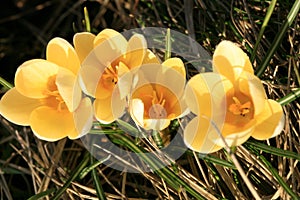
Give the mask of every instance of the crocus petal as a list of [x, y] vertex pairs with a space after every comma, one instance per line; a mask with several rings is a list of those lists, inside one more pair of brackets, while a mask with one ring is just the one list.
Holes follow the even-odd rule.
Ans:
[[3, 95], [0, 102], [0, 114], [10, 121], [16, 124], [26, 126], [30, 124], [29, 121], [31, 112], [38, 107], [42, 105], [42, 102], [37, 99], [29, 98], [24, 96], [18, 92], [16, 88], [12, 88]]
[[[138, 77], [138, 80], [136, 84], [135, 83], [132, 91], [132, 98], [137, 98], [142, 100], [144, 104], [147, 109], [151, 108], [152, 104], [153, 104], [151, 96], [155, 93], [159, 96], [163, 98], [165, 101], [164, 109], [165, 107], [167, 114], [166, 118], [173, 119], [181, 115], [187, 108], [185, 101], [182, 100], [183, 96], [183, 92], [185, 81], [181, 75], [177, 71], [167, 67], [167, 70], [173, 71], [174, 74], [170, 73], [167, 75], [171, 76], [172, 74], [175, 80], [176, 76], [184, 80], [178, 80], [177, 83], [179, 85], [175, 85], [163, 80], [164, 75], [158, 75], [163, 73], [162, 70], [163, 66], [159, 65], [155, 65], [151, 64], [152, 65], [144, 65], [139, 68], [133, 82], [135, 82], [135, 78]], [[166, 80], [168, 76], [165, 76]]]
[[121, 116], [123, 113], [125, 109], [126, 103], [125, 99], [121, 99], [120, 96], [120, 94], [118, 94], [118, 90], [115, 89], [111, 96], [105, 99], [95, 99], [94, 103], [94, 107], [95, 115], [98, 121], [102, 123], [107, 124], [111, 123]]
[[112, 90], [110, 88], [106, 88], [100, 83], [99, 83], [96, 90], [95, 95], [94, 93], [95, 98], [100, 99], [105, 99], [111, 96], [112, 94]]
[[226, 108], [226, 95], [233, 92], [233, 86], [229, 80], [225, 77], [221, 75], [214, 73], [204, 73], [196, 75], [189, 80], [185, 92], [185, 97], [188, 108], [195, 114], [200, 115], [206, 116], [220, 126], [223, 124], [225, 118]]
[[225, 123], [223, 127], [219, 127], [222, 133], [223, 139], [222, 139], [221, 137], [213, 137], [209, 136], [211, 140], [213, 140], [217, 145], [225, 147], [224, 141], [222, 140], [224, 139], [229, 147], [236, 146], [238, 146], [242, 144], [247, 140], [248, 140], [252, 133], [253, 133], [255, 126], [256, 120], [250, 120], [248, 123], [243, 125], [244, 126], [239, 126], [233, 125], [229, 123]]
[[190, 121], [187, 125], [184, 130], [184, 141], [187, 146], [191, 149], [198, 152], [203, 153], [211, 153], [219, 150], [223, 147], [216, 145], [211, 139], [210, 141], [209, 135], [219, 136], [216, 130], [210, 122], [211, 121], [207, 118], [203, 117], [196, 117]]
[[[197, 75], [196, 75], [189, 80], [186, 87], [184, 97], [186, 101], [187, 105], [191, 111], [192, 112], [195, 114], [199, 114], [201, 109], [201, 112], [205, 111], [204, 110], [200, 108], [202, 104], [201, 103], [199, 104], [199, 99], [203, 99], [200, 102], [206, 102], [206, 105], [208, 109], [206, 112], [206, 115], [211, 115], [210, 106], [211, 108], [211, 96], [207, 86], [202, 80], [202, 78], [200, 74], [199, 74]], [[202, 89], [198, 91], [197, 87], [201, 88]], [[197, 80], [199, 79], [200, 81]]]
[[96, 91], [101, 77], [104, 72], [104, 70], [106, 67], [105, 65], [101, 63], [94, 51], [92, 51], [87, 57], [83, 63], [79, 73], [79, 79], [83, 92], [90, 96], [95, 97], [96, 95]]
[[265, 101], [265, 107], [263, 111], [256, 117], [257, 123], [256, 121], [256, 126], [254, 132], [252, 133], [252, 137], [259, 140], [264, 140], [269, 139], [276, 136], [281, 133], [282, 130], [284, 126], [285, 119], [282, 108], [280, 104], [273, 100], [270, 99]]
[[76, 33], [73, 38], [73, 43], [78, 56], [80, 61], [80, 63], [82, 63], [89, 53], [93, 50], [94, 46], [94, 43], [93, 43], [96, 36], [94, 34], [87, 32], [83, 32], [79, 33]]
[[[180, 110], [174, 110], [178, 107], [176, 106], [175, 106], [171, 108], [173, 114], [174, 112], [175, 116], [174, 118], [179, 118], [183, 117], [191, 112], [190, 111], [190, 110], [187, 105], [184, 97], [180, 98], [182, 99], [179, 99]], [[178, 112], [180, 111], [181, 113]]]
[[75, 51], [71, 44], [65, 40], [61, 38], [54, 38], [48, 43], [46, 51], [46, 56], [47, 60], [56, 64], [61, 67], [63, 67], [70, 70], [71, 71], [75, 74], [77, 74], [80, 67], [80, 62], [76, 52]]
[[[186, 106], [185, 101], [182, 100], [183, 92], [177, 94], [172, 91], [170, 87], [165, 87], [164, 85], [160, 84], [155, 84], [154, 87], [158, 94], [160, 93], [164, 95], [163, 96], [167, 103], [166, 102], [165, 109], [167, 110], [168, 114], [168, 119], [173, 119], [179, 116], [183, 113], [186, 108]], [[171, 116], [172, 114], [172, 118]]]
[[72, 112], [77, 108], [81, 100], [81, 91], [79, 83], [76, 76], [70, 71], [64, 68], [60, 67], [56, 77], [56, 84], [59, 92], [67, 106], [69, 111]]
[[160, 62], [158, 58], [156, 56], [151, 50], [147, 49], [146, 53], [143, 60], [142, 64], [160, 64]]
[[48, 82], [50, 78], [54, 78], [52, 77], [57, 74], [58, 70], [58, 66], [55, 64], [45, 60], [39, 59], [34, 59], [24, 62], [17, 70], [15, 76], [15, 85], [18, 91], [23, 95], [32, 98], [44, 98], [48, 95], [44, 93], [48, 90]]
[[213, 55], [213, 62], [214, 72], [217, 72], [221, 74], [226, 77], [233, 82], [238, 79], [239, 75], [239, 73], [234, 73], [234, 69], [236, 68], [240, 69], [235, 71], [241, 73], [245, 71], [254, 74], [252, 66], [248, 57], [237, 45], [232, 42], [228, 41], [223, 41], [221, 42], [220, 42], [218, 46], [217, 46]]
[[88, 133], [90, 130], [92, 126], [93, 118], [93, 110], [91, 102], [89, 98], [87, 97], [85, 97], [80, 103], [78, 107], [74, 113], [73, 114], [75, 127], [76, 129], [75, 134], [70, 134], [67, 136], [71, 139], [76, 139]]
[[94, 40], [94, 47], [95, 47], [101, 44], [105, 41], [109, 41], [114, 48], [118, 49], [123, 53], [127, 52], [126, 51], [127, 45], [128, 44], [126, 39], [118, 32], [112, 29], [104, 29], [98, 34]]
[[130, 38], [128, 42], [127, 51], [124, 58], [127, 66], [130, 69], [134, 69], [138, 67], [142, 64], [144, 57], [146, 53], [147, 48], [147, 44], [145, 39], [142, 35], [138, 34], [135, 34]]
[[41, 106], [33, 111], [31, 114], [30, 119], [30, 123], [33, 133], [39, 138], [43, 140], [50, 141], [56, 141], [61, 139], [69, 135], [70, 134], [72, 135], [75, 129], [73, 114], [67, 111], [58, 112], [58, 111], [49, 107], [43, 106]]
[[120, 98], [122, 99], [126, 97], [130, 92], [130, 91], [132, 88], [133, 73], [122, 63], [119, 64], [118, 73], [118, 80], [117, 87], [119, 88]]
[[186, 77], [182, 75], [182, 73], [176, 70], [180, 69], [179, 68], [174, 66], [172, 67], [164, 65], [161, 65], [161, 66], [157, 74], [156, 81], [154, 81], [158, 84], [162, 85], [167, 88], [176, 95], [179, 96], [183, 95], [183, 93], [186, 81]]
[[[101, 41], [98, 45], [94, 47], [93, 51], [92, 51], [98, 60], [98, 62], [107, 67], [111, 65], [118, 65], [118, 62], [124, 53], [123, 47], [119, 47], [125, 44], [122, 44], [123, 39], [124, 39], [127, 46], [127, 42], [123, 36], [119, 34], [121, 36], [118, 36]], [[90, 56], [89, 55], [86, 59], [85, 62], [91, 63], [87, 60]], [[94, 39], [96, 40], [98, 36]], [[124, 38], [122, 39], [119, 38]], [[119, 41], [120, 43], [117, 42]]]
[[170, 121], [172, 120], [166, 119], [144, 119], [143, 129], [144, 128], [146, 130], [158, 130], [156, 131], [162, 130], [166, 128], [170, 125]]
[[178, 72], [185, 78], [186, 78], [186, 71], [184, 65], [184, 64], [180, 58], [170, 58], [166, 60], [162, 63], [163, 66], [167, 66], [170, 67]]
[[138, 99], [132, 99], [129, 106], [129, 111], [132, 118], [135, 122], [136, 123], [140, 126], [143, 127], [144, 125], [144, 102], [143, 104], [142, 100]]
[[257, 77], [247, 72], [243, 72], [245, 73], [242, 73], [238, 81], [238, 86], [240, 91], [247, 96], [250, 97], [253, 103], [254, 110], [254, 114], [255, 116], [262, 112], [265, 106], [266, 95], [264, 89], [263, 84], [262, 86], [261, 80]]
[[161, 65], [159, 64], [144, 64], [146, 65], [142, 65], [136, 72], [136, 73], [137, 82], [135, 86], [137, 88], [145, 84], [153, 83], [157, 83], [157, 78], [159, 73], [161, 73]]
[[127, 65], [122, 62], [120, 62], [117, 68], [118, 73], [118, 77], [120, 77], [129, 72], [130, 70], [127, 66]]

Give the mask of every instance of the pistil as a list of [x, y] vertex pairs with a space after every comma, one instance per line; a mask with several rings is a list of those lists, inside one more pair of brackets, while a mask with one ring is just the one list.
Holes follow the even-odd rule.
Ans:
[[103, 78], [107, 80], [108, 79], [110, 79], [112, 83], [117, 84], [118, 80], [117, 67], [113, 68], [111, 65], [110, 67], [106, 67], [104, 71], [105, 73], [103, 74]]
[[245, 103], [243, 105], [237, 97], [233, 97], [234, 104], [233, 102], [229, 107], [229, 111], [233, 113], [235, 115], [240, 115], [244, 117], [250, 112], [251, 104], [250, 100]]
[[149, 109], [149, 114], [150, 118], [156, 119], [160, 119], [168, 117], [167, 116], [167, 112], [165, 108], [164, 108], [166, 100], [163, 98], [163, 94], [162, 91], [159, 97], [158, 97], [157, 93], [154, 89], [151, 97], [152, 99], [151, 103], [152, 103], [151, 107]]

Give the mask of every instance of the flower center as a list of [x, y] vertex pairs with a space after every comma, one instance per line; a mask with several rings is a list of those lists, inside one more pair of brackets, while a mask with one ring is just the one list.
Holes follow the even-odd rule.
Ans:
[[142, 86], [135, 90], [134, 91], [131, 96], [132, 99], [139, 99], [143, 102], [144, 106], [144, 119], [170, 119], [181, 114], [181, 107], [177, 97], [170, 89], [160, 84], [154, 83], [150, 83]]
[[243, 105], [237, 97], [234, 97], [232, 98], [234, 103], [232, 103], [229, 107], [229, 111], [235, 115], [239, 115], [245, 117], [249, 112], [250, 114], [251, 103], [252, 102], [248, 101], [245, 103]]
[[160, 97], [158, 96], [156, 91], [153, 90], [153, 94], [149, 96], [152, 98], [151, 102], [152, 104], [148, 111], [149, 115], [150, 118], [155, 119], [160, 119], [167, 118], [167, 112], [165, 108], [164, 107], [166, 101], [163, 97], [163, 93], [161, 91]]
[[106, 67], [102, 76], [102, 81], [103, 81], [105, 86], [108, 87], [115, 86], [113, 85], [117, 84], [118, 80], [118, 66], [108, 66], [110, 67]]
[[56, 75], [53, 75], [48, 79], [47, 88], [44, 93], [48, 96], [46, 97], [45, 101], [46, 105], [54, 108], [59, 111], [59, 112], [64, 110], [68, 108], [67, 107], [62, 97], [61, 96], [55, 83], [56, 77]]

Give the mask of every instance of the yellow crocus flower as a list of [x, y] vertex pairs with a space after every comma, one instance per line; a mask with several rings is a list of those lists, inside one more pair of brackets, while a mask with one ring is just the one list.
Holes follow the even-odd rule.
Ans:
[[131, 116], [135, 123], [147, 130], [162, 130], [169, 126], [171, 120], [178, 118], [186, 114], [186, 106], [183, 97], [186, 79], [186, 74], [183, 62], [178, 58], [169, 58], [161, 64], [146, 64], [140, 67], [136, 73], [134, 79], [136, 80], [131, 93], [129, 105], [129, 109]]
[[[253, 68], [247, 55], [238, 47], [233, 43], [229, 41], [222, 41], [216, 48], [213, 57], [213, 72], [199, 74], [191, 78], [188, 82], [185, 95], [187, 104], [191, 111], [197, 115], [186, 127], [184, 133], [184, 139], [187, 146], [196, 151], [203, 153], [212, 153], [224, 147], [226, 142], [228, 146], [237, 146], [242, 144], [251, 136], [256, 139], [261, 140], [265, 140], [276, 136], [282, 131], [284, 124], [284, 116], [282, 108], [276, 101], [267, 98], [262, 84], [259, 78], [254, 75]], [[222, 135], [223, 139], [219, 136]]]
[[92, 121], [92, 109], [90, 100], [87, 98], [82, 98], [81, 90], [78, 81], [77, 76], [80, 66], [80, 62], [76, 52], [72, 46], [65, 40], [61, 38], [55, 38], [48, 42], [46, 53], [46, 60], [42, 59], [34, 59], [24, 62], [17, 70], [15, 76], [15, 87], [5, 93], [0, 102], [0, 114], [10, 121], [16, 124], [25, 126], [29, 125], [36, 136], [41, 139], [49, 141], [55, 141], [67, 137], [71, 139], [76, 139], [89, 131]]
[[[102, 123], [110, 123], [117, 119], [124, 111], [126, 104], [125, 98], [129, 92], [131, 85], [132, 77], [132, 73], [127, 73], [138, 68], [142, 64], [146, 54], [147, 54], [147, 46], [145, 38], [141, 35], [137, 34], [133, 35], [127, 42], [126, 38], [116, 31], [111, 29], [105, 29], [95, 36], [91, 33], [85, 32], [76, 34], [74, 38], [74, 44], [76, 49], [80, 49], [81, 54], [79, 54], [80, 59], [83, 63], [80, 73], [80, 78], [84, 92], [95, 99], [93, 104], [96, 118]], [[120, 79], [125, 73], [127, 78], [128, 79], [123, 78], [121, 82]], [[112, 105], [112, 101], [114, 101], [114, 106]]]

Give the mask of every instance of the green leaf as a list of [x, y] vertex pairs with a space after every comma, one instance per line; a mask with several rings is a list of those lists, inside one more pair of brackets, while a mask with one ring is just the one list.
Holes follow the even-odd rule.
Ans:
[[268, 9], [262, 25], [262, 26], [258, 35], [258, 37], [254, 46], [251, 57], [251, 62], [253, 62], [255, 57], [258, 46], [263, 36], [266, 26], [267, 26], [273, 12], [275, 7], [276, 3], [277, 0], [272, 0], [272, 1]]
[[166, 60], [170, 58], [171, 56], [171, 39], [170, 28], [167, 29], [166, 42], [166, 47], [165, 51], [164, 60]]
[[50, 194], [54, 192], [56, 190], [53, 188], [51, 189], [49, 189], [47, 190], [34, 195], [27, 199], [28, 200], [39, 200], [44, 198], [42, 197], [45, 197]]
[[7, 90], [13, 88], [13, 85], [11, 84], [1, 77], [0, 78], [0, 83], [3, 87], [7, 89]]
[[85, 20], [84, 23], [85, 21], [86, 30], [87, 32], [91, 32], [91, 29], [89, 16], [88, 11], [86, 7], [84, 7], [84, 16]]
[[128, 123], [120, 119], [118, 119], [117, 122], [118, 126], [123, 130], [126, 132], [128, 132], [132, 135], [136, 136], [137, 137], [141, 135], [140, 131]]
[[261, 143], [262, 142], [252, 141], [248, 140], [244, 145], [257, 150], [264, 151], [264, 152], [279, 156], [284, 157], [295, 159], [296, 159], [300, 161], [300, 155], [295, 152], [285, 150], [274, 147]]
[[289, 94], [286, 96], [282, 98], [277, 101], [279, 103], [283, 106], [288, 104], [300, 97], [300, 88], [297, 88], [297, 89], [293, 91]]
[[280, 31], [276, 35], [274, 40], [270, 46], [266, 55], [259, 68], [257, 69], [256, 74], [259, 78], [262, 75], [269, 64], [271, 59], [282, 40], [289, 27], [292, 23], [296, 17], [299, 11], [300, 5], [300, 0], [296, 0], [287, 17], [287, 18], [283, 24]]
[[93, 164], [92, 162], [90, 166], [84, 168], [79, 175], [79, 179], [83, 179], [86, 175], [98, 166], [109, 159], [111, 157], [109, 156], [107, 157], [97, 161], [94, 161]]
[[201, 195], [179, 177], [172, 171], [167, 167], [165, 167], [163, 163], [156, 157], [151, 156], [151, 154], [145, 154], [147, 151], [135, 145], [133, 141], [128, 137], [126, 135], [120, 134], [117, 134], [113, 135], [109, 135], [110, 139], [114, 142], [118, 144], [120, 144], [127, 147], [131, 150], [139, 155], [141, 159], [145, 162], [153, 169], [155, 173], [163, 179], [173, 188], [178, 191], [182, 189], [183, 188], [190, 194], [199, 200], [203, 199], [205, 198]]
[[261, 156], [259, 156], [261, 160], [267, 167], [272, 174], [277, 180], [278, 182], [291, 197], [296, 200], [299, 199], [298, 195], [294, 193], [291, 189], [285, 182], [281, 176], [280, 176], [278, 172], [265, 157], [260, 155]]
[[267, 168], [272, 174], [285, 191], [294, 199], [299, 199], [298, 195], [293, 192], [292, 190], [283, 179], [279, 174], [278, 172], [264, 156], [259, 153], [258, 149], [249, 148], [249, 150], [256, 154], [258, 157], [264, 164]]
[[62, 187], [58, 190], [56, 192], [53, 198], [53, 200], [58, 200], [60, 197], [66, 190], [70, 185], [72, 181], [73, 181], [77, 178], [88, 163], [89, 161], [89, 153], [86, 153], [81, 163], [78, 165], [76, 169], [74, 169], [70, 177], [69, 178]]
[[236, 167], [233, 163], [226, 160], [221, 159], [217, 157], [209, 155], [204, 155], [204, 156], [200, 154], [198, 154], [199, 158], [200, 158], [206, 161], [207, 162], [208, 162], [219, 165], [225, 167], [231, 168], [232, 169], [236, 169]]
[[[106, 196], [102, 187], [99, 177], [95, 168], [94, 166], [92, 169], [92, 175], [94, 182], [95, 188], [97, 195], [98, 199], [102, 200], [106, 200]], [[95, 160], [93, 156], [91, 154], [90, 158], [92, 166], [96, 165], [97, 166], [101, 163], [108, 159], [109, 159], [110, 156], [97, 162], [97, 160], [95, 163]]]

